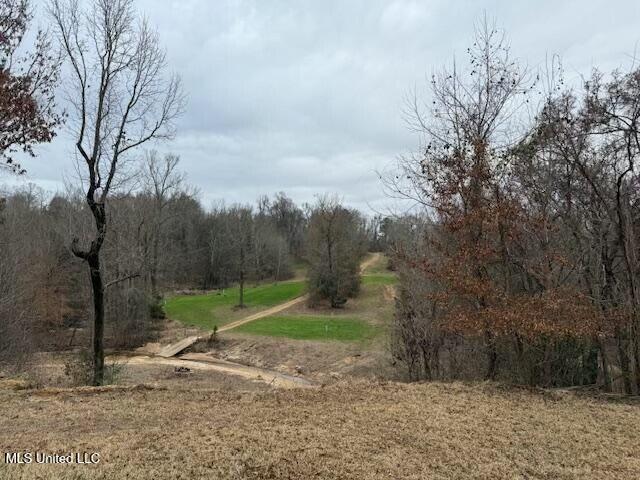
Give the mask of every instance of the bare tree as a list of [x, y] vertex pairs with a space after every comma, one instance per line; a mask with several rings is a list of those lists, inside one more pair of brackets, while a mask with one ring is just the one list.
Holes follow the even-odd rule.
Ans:
[[236, 205], [229, 210], [229, 232], [231, 233], [236, 252], [235, 263], [235, 269], [237, 273], [237, 279], [239, 283], [239, 297], [238, 308], [245, 308], [244, 297], [245, 282], [250, 273], [251, 268], [254, 264], [252, 261], [252, 244], [253, 224], [254, 222], [252, 208], [247, 206]]
[[136, 148], [155, 139], [167, 139], [173, 135], [173, 121], [181, 112], [184, 103], [179, 78], [166, 76], [166, 59], [157, 36], [145, 19], [136, 18], [132, 0], [93, 0], [83, 9], [77, 0], [51, 0], [49, 8], [66, 59], [70, 65], [71, 74], [64, 79], [73, 116], [76, 146], [85, 177], [86, 201], [94, 218], [95, 230], [90, 245], [82, 247], [78, 238], [73, 238], [72, 247], [73, 253], [89, 265], [94, 307], [94, 326], [93, 339], [94, 385], [102, 385], [104, 376], [104, 284], [100, 253], [108, 229], [107, 198], [124, 174], [123, 164]]
[[177, 170], [180, 158], [172, 154], [167, 154], [161, 160], [156, 151], [151, 151], [146, 154], [143, 166], [142, 177], [145, 193], [150, 195], [153, 203], [151, 248], [149, 264], [149, 279], [151, 286], [151, 292], [154, 297], [159, 296], [158, 285], [158, 275], [163, 227], [170, 218], [167, 212], [170, 201], [180, 192], [185, 175]]
[[304, 232], [306, 227], [304, 213], [284, 192], [278, 192], [269, 204], [269, 215], [275, 224], [278, 231], [283, 235], [286, 240], [288, 248], [291, 254], [299, 259], [303, 256]]

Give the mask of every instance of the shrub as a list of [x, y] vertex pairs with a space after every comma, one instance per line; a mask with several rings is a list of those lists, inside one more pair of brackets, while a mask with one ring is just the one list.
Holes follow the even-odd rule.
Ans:
[[[93, 378], [93, 362], [91, 354], [88, 350], [84, 349], [79, 352], [71, 356], [65, 361], [64, 368], [65, 375], [72, 386], [82, 386], [91, 385]], [[105, 363], [104, 374], [104, 385], [109, 385], [117, 383], [125, 368], [125, 364], [118, 362]]]
[[150, 300], [149, 307], [149, 315], [151, 319], [156, 320], [162, 320], [166, 318], [166, 314], [164, 310], [164, 301], [162, 297], [158, 296], [154, 297]]
[[93, 376], [93, 363], [90, 352], [84, 349], [79, 352], [70, 356], [64, 363], [64, 372], [69, 381], [72, 386], [82, 386], [91, 384]]

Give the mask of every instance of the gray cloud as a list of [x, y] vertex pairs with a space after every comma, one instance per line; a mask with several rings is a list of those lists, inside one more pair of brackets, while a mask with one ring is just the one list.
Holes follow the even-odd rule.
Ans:
[[[473, 31], [473, 24], [485, 11], [509, 34], [515, 55], [535, 68], [543, 64], [547, 55], [561, 54], [569, 77], [587, 73], [595, 65], [608, 69], [627, 63], [639, 37], [640, 4], [634, 0], [608, 1], [532, 1], [358, 0], [347, 1], [139, 0], [138, 7], [157, 27], [168, 52], [170, 67], [182, 75], [189, 100], [187, 111], [179, 123], [179, 133], [175, 141], [158, 147], [182, 155], [182, 166], [207, 202], [223, 198], [229, 201], [252, 201], [260, 194], [284, 190], [299, 201], [310, 201], [315, 193], [333, 192], [343, 196], [348, 203], [366, 210], [369, 205], [380, 207], [388, 202], [374, 173], [418, 143], [402, 119], [403, 99], [413, 87], [425, 88], [425, 76], [454, 56], [462, 58]], [[62, 179], [63, 172], [72, 173], [73, 148], [69, 138], [62, 134], [53, 144], [39, 148], [40, 157], [23, 161], [29, 170], [29, 179], [50, 188]]]

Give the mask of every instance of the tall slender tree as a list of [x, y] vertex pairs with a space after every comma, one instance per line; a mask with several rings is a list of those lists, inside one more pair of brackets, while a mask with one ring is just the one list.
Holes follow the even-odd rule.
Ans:
[[237, 306], [240, 308], [245, 308], [244, 297], [245, 284], [250, 272], [255, 269], [253, 259], [252, 243], [253, 237], [253, 227], [254, 221], [251, 207], [238, 205], [231, 208], [228, 213], [229, 228], [229, 232], [232, 236], [232, 243], [236, 252], [235, 263], [235, 267], [238, 283], [239, 281], [239, 301]]
[[153, 140], [170, 138], [174, 134], [173, 122], [183, 109], [183, 97], [179, 77], [166, 75], [166, 55], [159, 45], [158, 36], [145, 19], [136, 17], [132, 0], [94, 0], [81, 4], [76, 0], [51, 0], [49, 8], [65, 58], [70, 67], [70, 75], [63, 79], [74, 120], [75, 144], [80, 160], [86, 194], [86, 201], [93, 217], [95, 228], [90, 244], [81, 246], [78, 238], [73, 238], [72, 249], [75, 255], [85, 261], [89, 268], [93, 297], [94, 324], [93, 341], [94, 385], [102, 385], [104, 377], [104, 328], [105, 314], [104, 303], [105, 287], [100, 254], [108, 228], [108, 197], [127, 172], [126, 161], [137, 148]]

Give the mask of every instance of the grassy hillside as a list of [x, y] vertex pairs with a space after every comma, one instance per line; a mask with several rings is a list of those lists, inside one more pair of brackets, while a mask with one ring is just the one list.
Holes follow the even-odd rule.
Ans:
[[283, 337], [295, 340], [317, 340], [356, 341], [367, 342], [374, 339], [384, 332], [391, 318], [393, 306], [392, 295], [393, 287], [397, 282], [397, 276], [386, 269], [387, 259], [381, 255], [378, 260], [368, 266], [363, 274], [360, 294], [355, 298], [349, 300], [343, 309], [330, 309], [326, 308], [310, 309], [305, 304], [294, 307], [281, 314], [255, 321], [234, 329], [236, 333], [262, 336]]
[[126, 479], [297, 479], [315, 478], [328, 480], [433, 479], [626, 480], [640, 478], [640, 432], [631, 426], [640, 424], [640, 404], [577, 397], [571, 394], [540, 394], [486, 384], [405, 384], [358, 382], [311, 389], [246, 393], [199, 390], [55, 394], [0, 391], [3, 413], [0, 417], [0, 450], [62, 452], [77, 451], [100, 452], [102, 461], [98, 466], [66, 465], [0, 465], [0, 478], [15, 480], [54, 478], [59, 480]]
[[[358, 298], [349, 300], [345, 309], [339, 310], [310, 310], [303, 305], [293, 308], [282, 314], [255, 321], [234, 329], [237, 333], [263, 336], [284, 337], [301, 340], [320, 340], [363, 341], [372, 339], [382, 332], [391, 317], [392, 302], [389, 297], [389, 289], [398, 282], [396, 275], [386, 269], [387, 259], [381, 256], [377, 261], [369, 265], [363, 275], [361, 292]], [[215, 324], [219, 327], [263, 309], [280, 304], [304, 294], [305, 282], [300, 280], [275, 284], [267, 284], [245, 290], [245, 302], [249, 309], [238, 310], [234, 308], [238, 304], [239, 292], [238, 287], [206, 295], [184, 296], [177, 296], [167, 300], [166, 311], [170, 318], [188, 325], [211, 330]]]
[[368, 266], [362, 274], [362, 285], [366, 286], [371, 285], [396, 285], [398, 281], [396, 274], [388, 270], [388, 259], [385, 255], [380, 255], [377, 260]]
[[184, 295], [172, 297], [167, 300], [165, 308], [167, 315], [170, 319], [179, 321], [185, 324], [211, 330], [215, 326], [220, 326], [265, 308], [277, 305], [297, 297], [304, 293], [306, 286], [304, 281], [295, 281], [261, 285], [255, 287], [245, 288], [244, 297], [247, 308], [239, 310], [235, 308], [239, 301], [239, 288], [235, 287], [216, 292], [203, 295]]

